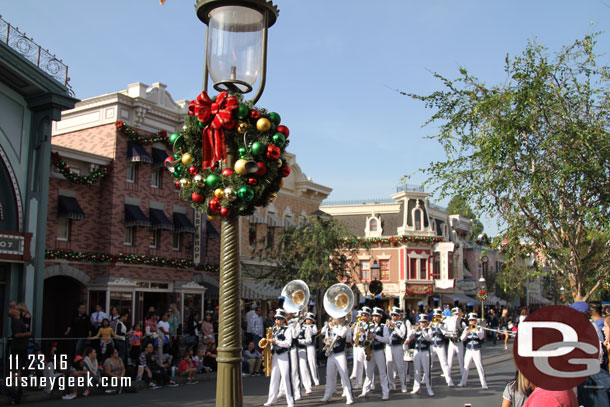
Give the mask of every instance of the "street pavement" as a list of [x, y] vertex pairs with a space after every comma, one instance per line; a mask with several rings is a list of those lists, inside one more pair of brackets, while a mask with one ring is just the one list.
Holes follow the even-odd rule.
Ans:
[[[493, 406], [500, 405], [505, 384], [515, 373], [511, 349], [505, 351], [500, 343], [495, 346], [490, 343], [483, 348], [484, 364], [489, 390], [481, 390], [477, 373], [473, 363], [470, 370], [468, 388], [447, 388], [436, 360], [432, 375], [432, 385], [436, 397], [428, 397], [424, 386], [421, 393], [417, 395], [404, 394], [399, 391], [391, 392], [389, 401], [382, 401], [379, 384], [371, 396], [365, 399], [356, 398], [355, 405], [372, 406], [382, 402], [384, 406], [424, 405], [428, 407], [462, 407], [468, 402], [474, 407]], [[53, 400], [35, 403], [43, 407], [67, 406], [84, 407], [128, 407], [153, 407], [184, 406], [211, 407], [215, 405], [216, 381], [203, 381], [194, 385], [184, 385], [154, 390], [144, 390], [137, 393], [114, 395], [97, 395], [85, 399], [80, 397], [71, 401]], [[269, 383], [269, 379], [263, 376], [243, 377], [244, 407], [262, 406], [266, 402]], [[324, 385], [313, 388], [313, 393], [296, 402], [296, 406], [318, 406], [322, 405], [335, 406], [344, 405], [345, 400], [339, 397], [341, 390], [340, 384], [337, 388], [337, 392], [329, 404], [319, 403], [324, 393]], [[456, 385], [459, 381], [458, 370], [454, 363], [453, 378]], [[285, 406], [285, 399], [280, 399], [276, 406]], [[324, 378], [325, 368], [320, 367], [321, 378]], [[411, 380], [409, 390], [413, 389]], [[355, 395], [360, 393], [355, 390]]]

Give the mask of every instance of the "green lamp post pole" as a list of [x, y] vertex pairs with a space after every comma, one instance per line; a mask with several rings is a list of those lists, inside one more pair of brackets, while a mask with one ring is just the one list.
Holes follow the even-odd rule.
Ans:
[[[269, 0], [199, 0], [195, 5], [198, 18], [207, 25], [203, 90], [207, 92], [208, 76], [212, 77], [216, 91], [226, 91], [232, 94], [242, 94], [250, 92], [259, 78], [259, 88], [253, 99], [254, 104], [263, 93], [266, 77], [267, 31], [276, 21], [279, 11]], [[242, 354], [240, 295], [241, 291], [239, 217], [236, 213], [222, 220], [219, 296], [219, 341], [217, 361], [218, 365], [216, 407], [241, 407], [243, 403], [241, 371], [241, 352]], [[229, 142], [227, 146], [227, 167], [234, 168], [236, 154]]]
[[[479, 280], [480, 291], [485, 291], [486, 287], [486, 281], [484, 277], [486, 275], [488, 268], [489, 261], [487, 256], [483, 255], [481, 259], [482, 267], [482, 272], [481, 276]], [[481, 298], [481, 321], [484, 321], [484, 300], [485, 299]]]

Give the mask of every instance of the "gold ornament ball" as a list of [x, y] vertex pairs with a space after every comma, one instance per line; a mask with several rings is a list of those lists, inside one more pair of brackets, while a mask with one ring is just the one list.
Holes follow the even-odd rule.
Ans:
[[271, 193], [270, 195], [269, 202], [273, 202], [277, 197], [277, 194], [275, 193]]
[[200, 174], [198, 174], [193, 177], [193, 182], [198, 186], [202, 186], [205, 184], [203, 176]]
[[248, 127], [248, 124], [244, 122], [243, 122], [238, 125], [238, 132], [241, 134], [245, 133]]
[[237, 160], [234, 166], [235, 172], [240, 175], [245, 175], [247, 174], [246, 165], [247, 161], [243, 159], [238, 159], [240, 160]]
[[181, 159], [182, 163], [186, 165], [190, 165], [191, 164], [193, 159], [192, 160], [192, 156], [190, 153], [186, 153], [182, 155]]
[[214, 192], [215, 197], [219, 198], [223, 198], [224, 197], [224, 193], [223, 189], [219, 188], [217, 188]]
[[284, 162], [280, 159], [279, 158], [276, 162], [278, 168], [282, 167], [283, 163]]
[[269, 120], [265, 118], [259, 118], [256, 124], [257, 130], [264, 132], [268, 131], [271, 127], [271, 124]]
[[183, 178], [179, 181], [181, 188], [187, 188], [191, 186], [191, 181], [189, 179]]
[[212, 215], [207, 215], [207, 219], [211, 221], [218, 220], [220, 217], [220, 215], [210, 216]]
[[228, 187], [224, 189], [224, 195], [230, 202], [235, 201], [237, 197], [233, 188], [232, 187]]

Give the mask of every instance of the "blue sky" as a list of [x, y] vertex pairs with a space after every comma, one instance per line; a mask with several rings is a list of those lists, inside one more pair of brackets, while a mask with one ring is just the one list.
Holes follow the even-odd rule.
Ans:
[[[421, 127], [431, 113], [421, 104], [397, 93], [393, 89], [417, 93], [429, 93], [440, 88], [440, 83], [432, 77], [431, 70], [453, 78], [461, 65], [490, 85], [506, 80], [503, 68], [506, 54], [515, 55], [524, 49], [528, 39], [534, 39], [553, 50], [593, 32], [602, 31], [596, 51], [606, 54], [609, 44], [610, 1], [510, 0], [499, 1], [315, 0], [275, 0], [281, 11], [278, 20], [270, 30], [267, 86], [259, 105], [281, 114], [282, 120], [291, 130], [289, 150], [295, 153], [302, 168], [314, 181], [333, 188], [330, 200], [388, 198], [404, 174], [414, 174], [413, 184], [425, 179], [417, 170], [444, 156], [435, 141], [424, 139], [435, 132], [434, 127]], [[71, 83], [79, 99], [124, 89], [132, 82], [164, 82], [175, 100], [194, 98], [201, 90], [205, 27], [196, 17], [192, 0], [167, 0], [163, 7], [157, 0], [54, 0], [0, 0], [0, 15], [62, 59], [70, 68]], [[492, 235], [496, 227], [483, 219]], [[601, 60], [607, 63], [607, 54]]]

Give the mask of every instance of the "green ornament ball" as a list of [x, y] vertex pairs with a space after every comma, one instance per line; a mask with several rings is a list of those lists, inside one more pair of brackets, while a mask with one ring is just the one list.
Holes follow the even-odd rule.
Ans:
[[176, 160], [180, 160], [182, 156], [182, 154], [179, 154], [177, 153], [173, 155], [174, 159], [174, 161]]
[[269, 115], [269, 119], [273, 124], [277, 125], [281, 122], [281, 118], [279, 114], [275, 112], [270, 112]]
[[251, 150], [254, 155], [261, 155], [265, 153], [267, 149], [265, 144], [260, 142], [254, 142], [252, 145]]
[[244, 147], [239, 147], [238, 149], [238, 153], [240, 158], [245, 158], [247, 155], [247, 149]]
[[183, 168], [183, 165], [180, 163], [176, 163], [174, 166], [175, 173], [176, 172], [182, 172]]
[[172, 174], [174, 177], [175, 178], [181, 178], [182, 176], [182, 171], [175, 170]]
[[247, 186], [242, 186], [244, 187], [239, 188], [237, 192], [237, 196], [242, 200], [245, 201], [249, 201], [253, 199], [254, 197], [254, 190], [251, 188]]
[[237, 117], [241, 120], [245, 120], [248, 116], [249, 118], [250, 110], [246, 105], [242, 104], [241, 103], [238, 107], [237, 112]]
[[278, 132], [279, 133], [275, 133], [272, 138], [274, 144], [278, 146], [279, 147], [283, 147], [285, 143], [285, 138], [283, 134]]
[[172, 143], [173, 144], [180, 135], [179, 133], [172, 133], [169, 138], [170, 143]]
[[205, 182], [208, 187], [212, 189], [214, 189], [221, 185], [221, 177], [216, 174], [211, 174], [206, 177], [206, 178]]

